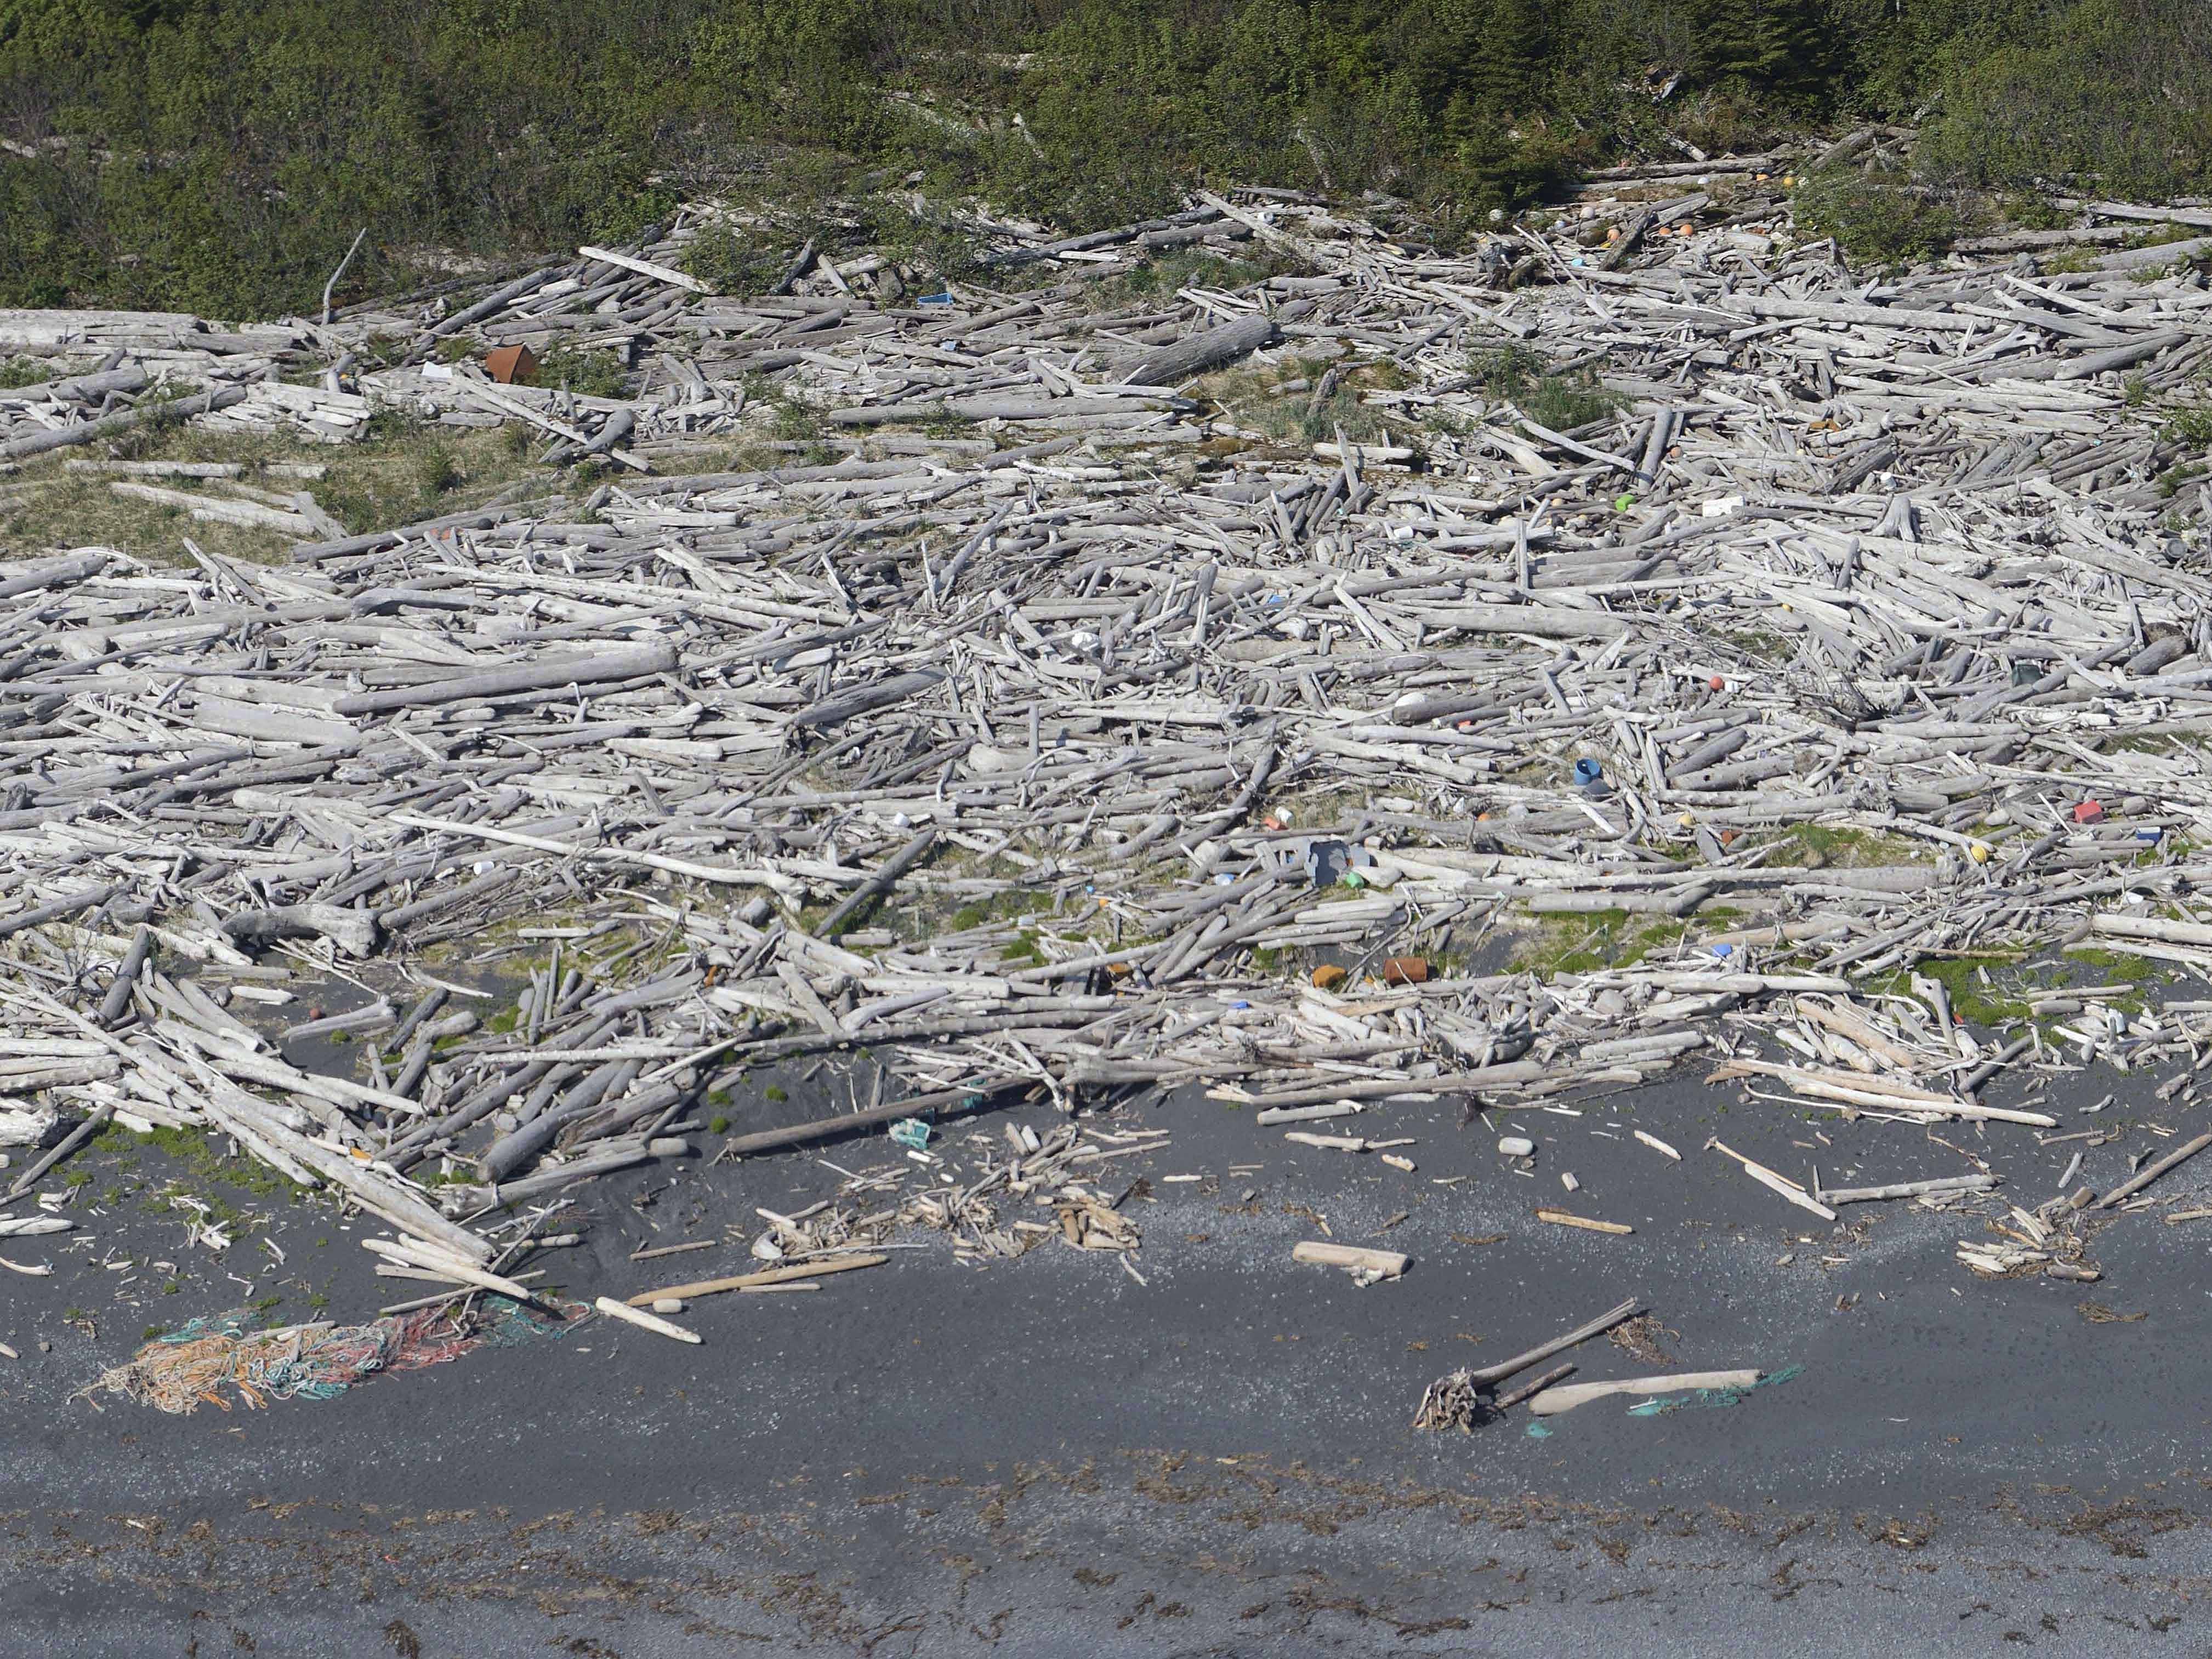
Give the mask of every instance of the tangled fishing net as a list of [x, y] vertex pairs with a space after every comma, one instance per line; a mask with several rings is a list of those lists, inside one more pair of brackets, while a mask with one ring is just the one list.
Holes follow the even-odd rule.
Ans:
[[539, 1337], [563, 1335], [586, 1311], [580, 1304], [560, 1304], [546, 1313], [498, 1300], [489, 1311], [464, 1315], [440, 1306], [383, 1317], [365, 1325], [339, 1325], [324, 1322], [258, 1328], [246, 1310], [198, 1318], [142, 1346], [129, 1362], [109, 1369], [80, 1394], [89, 1401], [97, 1393], [113, 1394], [173, 1414], [190, 1413], [204, 1402], [230, 1410], [226, 1384], [252, 1409], [275, 1399], [330, 1399], [379, 1372], [411, 1370], [452, 1362], [476, 1347], [512, 1346]]

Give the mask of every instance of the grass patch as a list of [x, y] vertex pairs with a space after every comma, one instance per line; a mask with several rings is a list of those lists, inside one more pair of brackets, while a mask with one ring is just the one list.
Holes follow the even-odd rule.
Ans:
[[1183, 288], [1237, 289], [1291, 268], [1279, 260], [1227, 259], [1207, 249], [1183, 249], [1147, 261], [1133, 270], [1094, 284], [1085, 298], [1096, 311], [1122, 309], [1143, 301], [1169, 299]]
[[1878, 832], [1808, 823], [1794, 824], [1783, 836], [1776, 851], [1765, 861], [1765, 866], [1808, 869], [1881, 866], [1914, 860], [1919, 855], [1920, 843]]
[[1219, 373], [1203, 380], [1194, 394], [1215, 403], [1240, 426], [1274, 442], [1300, 448], [1316, 441], [1334, 441], [1340, 428], [1356, 442], [1385, 443], [1392, 440], [1391, 419], [1386, 411], [1363, 404], [1361, 392], [1389, 386], [1396, 378], [1395, 364], [1342, 366], [1334, 372], [1327, 360], [1292, 359], [1268, 369], [1239, 368]]
[[[216, 499], [243, 499], [233, 483], [288, 496], [304, 490], [349, 531], [358, 532], [468, 507], [537, 471], [526, 448], [518, 453], [501, 430], [453, 428], [416, 422], [387, 411], [372, 422], [368, 438], [349, 445], [327, 445], [283, 435], [212, 433], [179, 424], [158, 424], [27, 462], [0, 495], [21, 498], [18, 506], [0, 506], [0, 543], [17, 555], [103, 544], [160, 567], [191, 564], [182, 545], [186, 537], [211, 555], [246, 564], [287, 565], [292, 537], [281, 532], [194, 520], [185, 508], [137, 499], [110, 489], [117, 482], [149, 484]], [[71, 459], [235, 463], [241, 469], [235, 481], [83, 473], [67, 469]], [[270, 471], [277, 465], [316, 464], [327, 469], [321, 479], [301, 480]]]
[[1014, 920], [1054, 909], [1055, 897], [1050, 891], [1011, 887], [982, 901], [964, 905], [950, 917], [950, 931], [956, 933], [969, 931], [998, 921]]
[[1465, 371], [1474, 384], [1490, 396], [1512, 402], [1530, 421], [1561, 433], [1604, 419], [1625, 405], [1625, 400], [1603, 390], [1594, 373], [1585, 368], [1565, 375], [1549, 372], [1540, 354], [1518, 343], [1469, 352]]
[[550, 351], [540, 362], [534, 380], [538, 386], [563, 387], [580, 396], [614, 398], [626, 398], [629, 373], [625, 364], [610, 349], [564, 347]]

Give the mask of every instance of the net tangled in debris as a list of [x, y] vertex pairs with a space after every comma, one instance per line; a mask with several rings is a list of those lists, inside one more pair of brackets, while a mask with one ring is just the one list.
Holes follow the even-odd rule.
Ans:
[[563, 1334], [584, 1310], [563, 1304], [550, 1316], [502, 1304], [488, 1313], [460, 1316], [449, 1308], [428, 1308], [355, 1326], [321, 1322], [258, 1328], [245, 1310], [198, 1318], [142, 1346], [129, 1362], [105, 1371], [80, 1397], [111, 1393], [172, 1414], [189, 1414], [204, 1403], [231, 1410], [225, 1384], [250, 1408], [264, 1407], [272, 1399], [331, 1399], [380, 1371], [407, 1371], [449, 1363], [479, 1346], [511, 1346], [539, 1336]]

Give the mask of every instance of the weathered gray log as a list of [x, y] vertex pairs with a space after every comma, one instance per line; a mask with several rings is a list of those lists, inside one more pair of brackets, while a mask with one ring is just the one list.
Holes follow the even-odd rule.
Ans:
[[341, 715], [374, 715], [410, 708], [443, 706], [564, 686], [644, 678], [672, 671], [678, 660], [676, 647], [664, 642], [585, 659], [538, 663], [415, 685], [339, 697], [332, 707]]
[[438, 321], [427, 331], [428, 337], [445, 337], [493, 314], [507, 305], [530, 293], [552, 277], [563, 266], [550, 265], [532, 271], [508, 283], [475, 303]]
[[1599, 258], [1600, 270], [1616, 270], [1632, 254], [1656, 220], [1656, 215], [1653, 210], [1646, 209], [1635, 214], [1620, 228], [1620, 233]]
[[411, 537], [449, 530], [488, 528], [515, 514], [517, 507], [501, 503], [334, 541], [295, 544], [289, 552], [295, 562], [311, 562], [374, 552]]
[[88, 890], [0, 919], [0, 939], [52, 921], [66, 918], [103, 903], [123, 889], [121, 883]]
[[321, 903], [306, 903], [240, 913], [224, 919], [222, 930], [240, 944], [266, 944], [286, 939], [316, 937], [328, 938], [349, 955], [363, 958], [374, 954], [380, 940], [380, 929], [375, 914]]
[[877, 1107], [776, 1129], [732, 1137], [724, 1143], [723, 1152], [730, 1157], [741, 1157], [830, 1139], [909, 1117], [926, 1115], [931, 1117], [961, 1111], [981, 1109], [996, 1097], [1028, 1087], [1027, 1079], [1012, 1079], [933, 1092]]
[[2197, 1137], [2148, 1167], [2099, 1200], [2099, 1208], [2110, 1208], [2151, 1184], [2175, 1167], [2212, 1146], [2212, 1133]]
[[0, 580], [0, 601], [56, 586], [72, 585], [100, 574], [112, 556], [104, 550], [82, 555]]
[[417, 1002], [381, 1045], [387, 1052], [401, 1048], [425, 1021], [436, 1014], [449, 999], [451, 993], [445, 986], [434, 987]]
[[1652, 427], [1637, 471], [1638, 483], [1648, 485], [1656, 478], [1679, 418], [1674, 410], [1662, 409], [1654, 416]]
[[1267, 345], [1274, 337], [1275, 327], [1272, 318], [1252, 315], [1186, 337], [1145, 356], [1122, 374], [1124, 384], [1140, 386], [1170, 385], [1229, 363]]
[[2190, 337], [2179, 330], [2163, 330], [2150, 333], [2127, 343], [2087, 355], [2059, 368], [2053, 377], [2061, 381], [2090, 378], [2099, 374], [2131, 367], [2185, 341]]
[[842, 902], [826, 918], [817, 931], [817, 937], [833, 940], [853, 916], [875, 898], [891, 890], [899, 878], [927, 853], [937, 838], [937, 830], [933, 826], [918, 834], [883, 865], [858, 890]]
[[2154, 268], [2171, 264], [2190, 262], [2212, 252], [2212, 237], [2199, 237], [2104, 255], [2089, 261], [2093, 269], [2111, 271], [2127, 271]]
[[143, 390], [149, 380], [143, 368], [131, 365], [80, 376], [34, 384], [0, 394], [0, 401], [34, 403], [50, 398], [64, 402], [96, 403], [109, 394], [127, 395]]
[[11, 1202], [28, 1193], [45, 1175], [99, 1133], [114, 1116], [115, 1106], [106, 1103], [27, 1170], [10, 1188], [1, 1202]]
[[234, 405], [246, 398], [245, 387], [232, 386], [157, 404], [144, 404], [85, 423], [28, 434], [0, 444], [0, 460], [18, 460], [111, 436], [161, 419], [182, 419]]
[[1559, 605], [1455, 605], [1434, 606], [1422, 611], [1423, 618], [1443, 628], [1478, 633], [1516, 633], [1551, 639], [1613, 639], [1628, 631], [1628, 623], [1601, 611], [1573, 609]]
[[150, 956], [153, 937], [151, 927], [140, 924], [100, 1009], [100, 1024], [111, 1029], [120, 1022], [131, 1006], [132, 987]]
[[594, 1068], [574, 1085], [558, 1103], [552, 1104], [497, 1139], [477, 1160], [478, 1170], [487, 1181], [495, 1183], [549, 1148], [563, 1127], [595, 1110], [609, 1092], [623, 1089], [641, 1068], [641, 1061], [611, 1060]]
[[832, 727], [858, 716], [906, 701], [942, 682], [944, 675], [933, 672], [918, 671], [889, 677], [882, 680], [841, 690], [805, 708], [792, 719], [792, 726], [800, 729]]
[[495, 869], [459, 888], [451, 889], [398, 907], [377, 913], [380, 924], [389, 932], [398, 932], [419, 921], [486, 897], [517, 879], [520, 872], [514, 869]]
[[1045, 421], [1094, 416], [1141, 415], [1161, 409], [1164, 400], [1139, 398], [1002, 396], [865, 405], [830, 411], [824, 418], [834, 425], [857, 427], [937, 422], [949, 418], [972, 420]]

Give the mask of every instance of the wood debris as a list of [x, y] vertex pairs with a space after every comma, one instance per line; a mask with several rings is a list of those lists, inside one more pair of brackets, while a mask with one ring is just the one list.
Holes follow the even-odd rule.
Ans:
[[[9, 875], [0, 999], [26, 1048], [0, 1057], [10, 1136], [92, 1121], [205, 1129], [302, 1184], [333, 1188], [469, 1285], [498, 1275], [477, 1218], [696, 1150], [702, 1102], [758, 1066], [869, 1048], [906, 1096], [811, 1125], [743, 1127], [737, 1157], [1035, 1099], [1061, 1107], [1203, 1086], [1292, 1122], [1407, 1097], [1519, 1102], [1636, 1085], [1699, 1053], [1776, 1099], [1904, 1124], [2055, 1125], [1981, 1095], [2029, 1066], [2197, 1064], [2212, 1010], [2136, 1012], [2086, 994], [2002, 1048], [1970, 1032], [1927, 960], [2006, 961], [2077, 942], [2200, 971], [2212, 966], [2212, 922], [2197, 920], [2212, 787], [2191, 738], [2212, 696], [2212, 495], [2163, 399], [2212, 362], [2212, 299], [2187, 252], [2061, 275], [2014, 252], [1869, 281], [1747, 177], [1729, 203], [1659, 176], [1604, 179], [1546, 232], [1514, 227], [1448, 258], [1283, 191], [1199, 197], [1180, 215], [1069, 244], [1000, 225], [982, 278], [914, 305], [850, 261], [758, 297], [718, 295], [681, 269], [703, 207], [649, 245], [585, 249], [484, 292], [237, 329], [145, 313], [0, 312], [0, 348], [49, 356], [54, 379], [0, 394], [0, 459], [82, 449], [155, 416], [347, 442], [380, 410], [541, 434], [564, 476], [443, 518], [341, 536], [307, 498], [260, 501], [222, 471], [113, 488], [295, 537], [289, 564], [152, 567], [105, 548], [65, 549], [0, 566], [0, 865]], [[254, 972], [333, 973], [559, 916], [514, 1030], [437, 1032], [431, 992], [402, 1009], [365, 1082], [294, 1068], [247, 1020]], [[919, 1222], [977, 1261], [1021, 1255], [1042, 1236], [1127, 1255], [1139, 1236], [1101, 1170], [1126, 1152], [1075, 1128], [847, 1224], [850, 1242]], [[1109, 306], [1097, 284], [1175, 241], [1266, 252], [1273, 275]], [[493, 381], [477, 359], [512, 345], [614, 352], [629, 371], [622, 398]], [[1462, 969], [1472, 942], [1504, 932], [1628, 926], [1638, 943], [1595, 964]], [[772, 463], [696, 471], [698, 445], [744, 440]], [[1799, 1208], [1834, 1213], [1789, 1176], [1742, 1164]], [[1539, 1210], [1556, 1225], [1626, 1235], [1628, 1225]], [[1294, 1130], [1310, 1147], [1401, 1145]], [[770, 1231], [801, 1262], [831, 1246]]]

